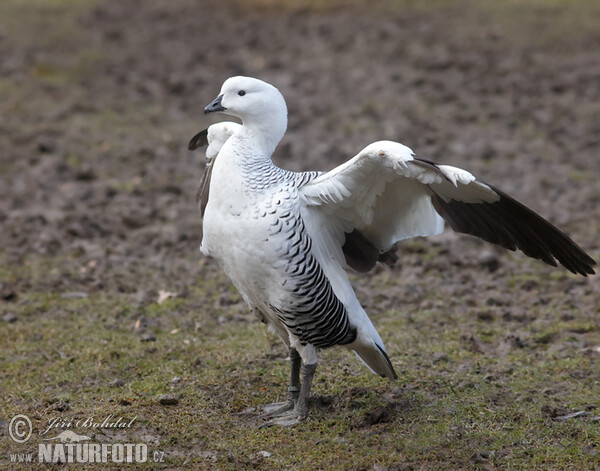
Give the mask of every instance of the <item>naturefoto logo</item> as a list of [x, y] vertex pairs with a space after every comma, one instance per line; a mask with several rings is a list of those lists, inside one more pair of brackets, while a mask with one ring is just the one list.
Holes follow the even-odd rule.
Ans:
[[[101, 429], [105, 428], [122, 429], [131, 427], [137, 417], [128, 421], [120, 417], [115, 419], [114, 415], [110, 415], [102, 421], [98, 421], [91, 417], [84, 419], [63, 419], [59, 417], [51, 419], [45, 429], [39, 433], [42, 443], [38, 443], [37, 457], [39, 463], [145, 463], [148, 459], [148, 452], [147, 445], [143, 443], [93, 443], [91, 437], [86, 433], [77, 433], [70, 428], [95, 429]], [[30, 419], [24, 415], [17, 415], [10, 420], [8, 431], [10, 436], [15, 443], [25, 443], [32, 437], [33, 427]], [[9, 454], [10, 461], [14, 463], [29, 463], [34, 462], [34, 453]], [[164, 452], [154, 452], [153, 458], [155, 462], [163, 462]]]
[[[110, 462], [119, 463], [143, 463], [147, 461], [147, 444], [118, 444], [66, 442], [52, 444], [39, 444], [38, 459], [39, 463], [106, 463]], [[89, 439], [89, 436], [83, 439]]]

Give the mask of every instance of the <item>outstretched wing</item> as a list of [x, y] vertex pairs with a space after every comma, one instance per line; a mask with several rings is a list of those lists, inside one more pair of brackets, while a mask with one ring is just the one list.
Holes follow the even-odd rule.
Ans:
[[519, 249], [529, 256], [555, 266], [557, 261], [572, 272], [586, 276], [594, 273], [595, 261], [566, 235], [550, 223], [520, 203], [496, 188], [479, 181], [467, 171], [417, 158], [408, 147], [389, 141], [380, 141], [370, 145], [349, 161], [311, 181], [300, 189], [309, 231], [327, 245], [331, 257], [360, 271], [368, 271], [377, 261], [390, 262], [394, 260], [395, 242], [406, 238], [438, 234], [442, 232], [445, 219], [455, 231], [470, 234], [511, 250]]

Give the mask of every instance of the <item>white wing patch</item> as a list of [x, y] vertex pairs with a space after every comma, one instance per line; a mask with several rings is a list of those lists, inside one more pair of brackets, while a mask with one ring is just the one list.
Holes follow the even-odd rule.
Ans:
[[446, 177], [448, 181], [443, 181], [438, 184], [433, 186], [435, 193], [446, 201], [455, 200], [467, 203], [480, 203], [484, 202], [491, 203], [498, 201], [501, 197], [487, 185], [477, 181], [475, 177], [468, 171], [456, 167], [445, 165], [437, 165], [437, 168], [441, 170]]
[[447, 179], [451, 181], [456, 187], [458, 184], [467, 185], [472, 182], [475, 181], [475, 177], [469, 172], [465, 170], [455, 167], [447, 165], [437, 165], [438, 168], [443, 172]]
[[436, 194], [446, 201], [456, 200], [467, 203], [494, 202], [500, 198], [490, 187], [477, 181], [472, 174], [459, 168], [445, 165], [436, 166], [416, 159], [411, 149], [401, 144], [390, 141], [380, 141], [369, 145], [351, 160], [322, 175], [300, 189], [300, 196], [305, 205], [319, 209], [326, 216], [325, 221], [330, 232], [337, 233], [336, 240], [343, 240], [343, 234], [358, 230], [382, 252], [389, 250], [395, 242], [411, 237], [434, 235], [443, 232], [444, 222], [433, 206], [431, 196]]

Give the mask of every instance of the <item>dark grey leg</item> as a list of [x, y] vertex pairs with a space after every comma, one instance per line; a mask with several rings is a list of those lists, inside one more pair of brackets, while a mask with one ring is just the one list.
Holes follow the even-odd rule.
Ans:
[[301, 419], [305, 419], [308, 415], [308, 405], [310, 396], [310, 392], [314, 376], [316, 369], [317, 365], [316, 363], [311, 365], [302, 365], [302, 385], [300, 390], [300, 394], [296, 404], [295, 411]]
[[288, 388], [288, 398], [292, 400], [295, 405], [298, 398], [299, 394], [301, 390], [300, 385], [300, 377], [301, 365], [302, 361], [300, 356], [297, 350], [292, 347], [290, 349], [291, 372], [290, 379], [290, 384]]
[[275, 417], [286, 414], [295, 408], [300, 394], [301, 393], [300, 382], [301, 358], [296, 349], [290, 347], [289, 352], [290, 356], [291, 368], [290, 383], [288, 387], [288, 397], [286, 401], [282, 402], [269, 404], [262, 407], [263, 412], [262, 417], [267, 418]]
[[287, 412], [283, 415], [278, 415], [276, 418], [261, 425], [261, 428], [275, 425], [284, 426], [293, 426], [305, 420], [308, 415], [308, 408], [311, 386], [317, 365], [316, 363], [309, 365], [302, 365], [301, 369], [302, 377], [302, 383], [299, 394], [296, 401], [295, 406], [291, 411]]

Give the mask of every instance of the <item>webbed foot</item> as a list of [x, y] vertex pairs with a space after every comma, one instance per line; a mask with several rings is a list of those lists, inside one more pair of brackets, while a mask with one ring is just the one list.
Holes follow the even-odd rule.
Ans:
[[287, 414], [295, 409], [295, 403], [292, 399], [288, 399], [287, 401], [268, 404], [261, 407], [263, 413], [258, 416], [264, 419], [282, 416]]
[[301, 414], [294, 410], [285, 414], [281, 415], [259, 426], [260, 429], [269, 427], [274, 426], [289, 427], [294, 426], [306, 420], [307, 415]]

